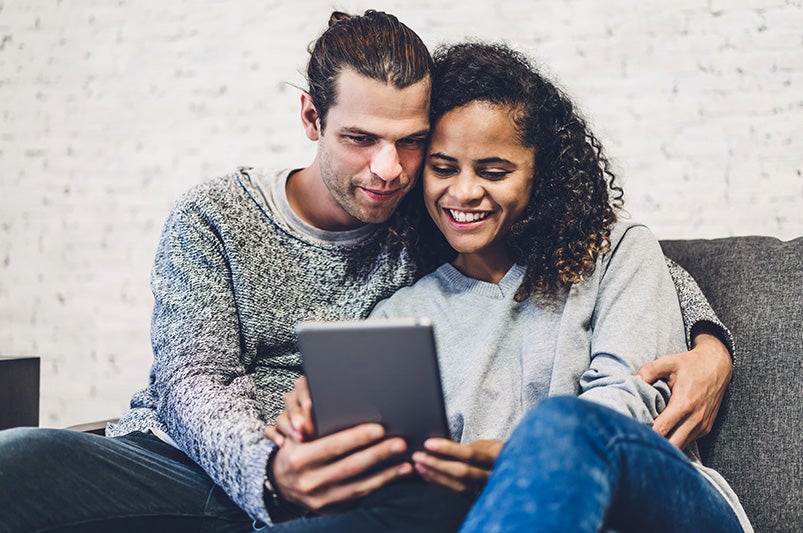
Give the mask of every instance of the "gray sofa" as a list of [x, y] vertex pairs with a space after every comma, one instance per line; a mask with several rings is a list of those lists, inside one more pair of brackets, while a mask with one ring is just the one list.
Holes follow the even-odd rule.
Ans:
[[757, 532], [803, 532], [803, 313], [803, 237], [786, 242], [766, 237], [734, 237], [721, 239], [662, 241], [663, 252], [688, 270], [697, 281], [721, 319], [734, 333], [737, 342], [732, 383], [711, 433], [699, 443], [704, 463], [716, 468], [730, 483], [738, 495]]
[[[803, 237], [785, 242], [766, 237], [733, 237], [713, 240], [677, 240], [661, 242], [664, 252], [689, 271], [697, 281], [721, 319], [734, 333], [737, 344], [733, 378], [712, 432], [700, 442], [700, 449], [705, 463], [717, 469], [730, 483], [739, 496], [756, 531], [760, 533], [803, 533], [803, 417], [800, 403], [803, 396], [803, 243]], [[76, 426], [71, 429], [102, 433], [105, 422]]]

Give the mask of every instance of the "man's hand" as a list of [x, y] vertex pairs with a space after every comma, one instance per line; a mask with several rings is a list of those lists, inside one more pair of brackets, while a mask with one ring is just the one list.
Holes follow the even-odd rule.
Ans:
[[426, 440], [424, 444], [426, 451], [416, 451], [412, 457], [416, 471], [425, 479], [430, 482], [440, 484], [458, 492], [476, 495], [482, 490], [490, 475], [497, 457], [503, 445], [502, 441], [479, 440], [469, 444], [463, 444], [440, 438], [432, 438]]
[[637, 373], [648, 383], [653, 383], [659, 379], [665, 379], [672, 392], [667, 408], [655, 419], [653, 427], [658, 433], [665, 436], [680, 449], [684, 449], [695, 440], [710, 432], [732, 374], [732, 361], [727, 349], [718, 338], [707, 333], [700, 333], [695, 336], [693, 341], [694, 347], [691, 351], [664, 356], [642, 366]]
[[313, 439], [315, 431], [312, 415], [312, 406], [306, 379], [302, 377], [296, 381], [294, 390], [285, 395], [285, 410], [278, 418], [275, 426], [265, 427], [265, 435], [279, 447], [271, 464], [271, 478], [281, 498], [317, 512], [323, 512], [328, 508], [363, 496], [382, 486], [391, 480], [411, 474], [413, 470], [410, 463], [397, 464], [378, 471], [373, 471], [379, 463], [402, 453], [406, 450], [406, 442], [399, 437], [380, 441], [385, 435], [385, 429], [379, 424], [363, 424], [317, 439]]
[[[312, 414], [312, 403], [306, 378], [302, 376], [296, 380], [293, 390], [285, 394], [285, 411], [277, 418], [276, 425], [279, 433], [298, 442], [302, 442], [312, 439], [315, 434], [315, 429]], [[281, 447], [280, 443], [275, 441]]]
[[[377, 442], [385, 436], [384, 428], [377, 424], [363, 424], [308, 442], [300, 442], [287, 438], [278, 449], [271, 465], [273, 482], [281, 498], [317, 512], [325, 511], [328, 507], [362, 497], [392, 480], [413, 473], [412, 464], [405, 462], [366, 474], [382, 461], [403, 453], [406, 449], [406, 444], [402, 438], [393, 438]], [[275, 428], [271, 427], [265, 433], [275, 432]]]

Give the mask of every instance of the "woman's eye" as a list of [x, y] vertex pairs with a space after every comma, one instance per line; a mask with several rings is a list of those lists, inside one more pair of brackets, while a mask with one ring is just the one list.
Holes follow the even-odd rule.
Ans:
[[432, 165], [430, 168], [433, 173], [437, 175], [442, 177], [449, 176], [457, 172], [453, 167], [445, 167]]
[[506, 177], [510, 172], [505, 170], [495, 171], [488, 170], [484, 170], [477, 173], [485, 179], [489, 180], [494, 181], [500, 180]]

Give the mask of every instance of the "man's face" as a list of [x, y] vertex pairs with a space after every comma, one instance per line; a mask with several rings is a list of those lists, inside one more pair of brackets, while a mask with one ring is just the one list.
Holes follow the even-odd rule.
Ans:
[[379, 223], [387, 220], [414, 184], [424, 157], [429, 128], [429, 110], [430, 82], [426, 79], [404, 89], [397, 89], [386, 83], [371, 79], [347, 69], [338, 74], [336, 103], [328, 109], [325, 130], [319, 135], [318, 154], [321, 176], [332, 200], [331, 210], [340, 210], [344, 227], [355, 227], [363, 223]]

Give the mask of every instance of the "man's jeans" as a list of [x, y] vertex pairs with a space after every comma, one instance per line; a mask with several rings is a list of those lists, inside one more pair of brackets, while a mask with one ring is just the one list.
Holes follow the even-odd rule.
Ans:
[[136, 433], [112, 439], [73, 431], [30, 428], [18, 428], [0, 432], [0, 533], [52, 531], [65, 532], [138, 532], [185, 531], [250, 532], [252, 522], [204, 472], [183, 453], [150, 434]]
[[[110, 438], [64, 430], [18, 428], [0, 432], [0, 533], [45, 532], [76, 533], [112, 532], [161, 533], [254, 532], [254, 522], [185, 454], [149, 433], [133, 433], [122, 437]], [[354, 508], [336, 515], [292, 521], [265, 527], [264, 531], [301, 532], [343, 532], [410, 531], [433, 532], [457, 531], [471, 503], [468, 498], [447, 489], [415, 480], [389, 484], [359, 502]]]
[[601, 531], [634, 532], [742, 532], [736, 515], [714, 486], [701, 475], [684, 454], [651, 429], [610, 409], [573, 397], [554, 397], [540, 402], [519, 424], [499, 456], [493, 473], [484, 491], [470, 512], [460, 533], [485, 533], [527, 531], [550, 532], [596, 532]]

